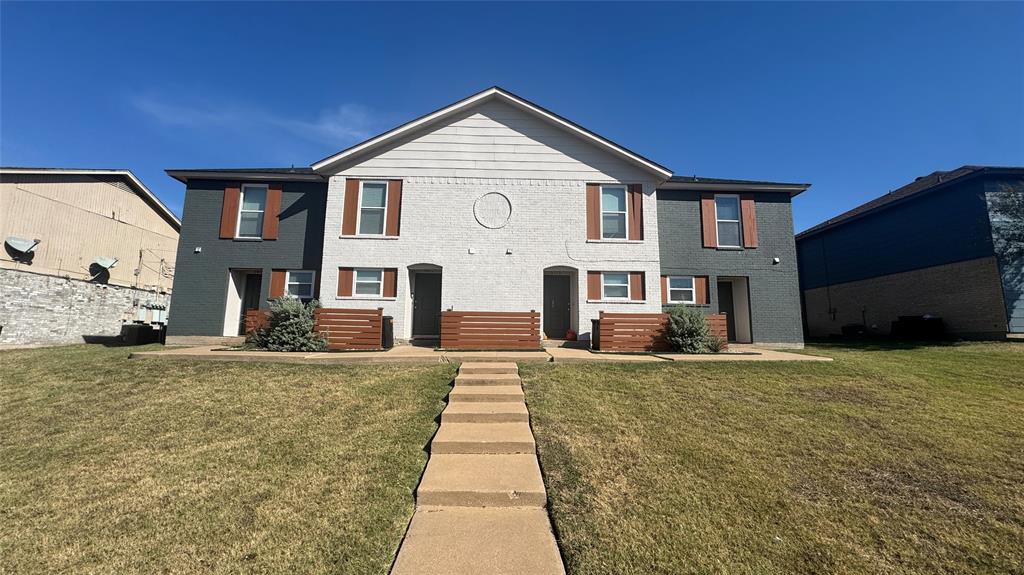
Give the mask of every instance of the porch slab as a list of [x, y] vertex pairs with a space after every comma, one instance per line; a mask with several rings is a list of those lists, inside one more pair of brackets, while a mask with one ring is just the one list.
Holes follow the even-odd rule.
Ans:
[[657, 356], [648, 354], [630, 354], [596, 353], [586, 348], [564, 347], [550, 347], [545, 350], [551, 355], [553, 362], [581, 362], [604, 361], [633, 362], [661, 362], [666, 360]]
[[478, 575], [484, 573], [494, 575], [565, 575], [556, 541], [545, 509], [430, 507], [424, 506], [417, 509], [401, 547], [391, 575]]
[[552, 357], [542, 349], [535, 351], [444, 351], [443, 353], [448, 360], [460, 362], [521, 362], [525, 361], [550, 362]]
[[273, 352], [230, 350], [219, 346], [206, 345], [191, 347], [171, 347], [158, 351], [131, 352], [130, 358], [146, 358], [213, 361], [299, 363], [327, 365], [357, 363], [404, 363], [427, 364], [454, 362], [478, 364], [482, 362], [502, 363], [528, 361], [547, 362], [647, 362], [670, 361], [831, 361], [831, 358], [777, 350], [735, 346], [734, 350], [725, 353], [692, 355], [667, 353], [645, 354], [596, 353], [583, 348], [551, 347], [539, 352], [448, 352], [416, 346], [400, 346], [384, 351], [318, 352]]
[[658, 353], [657, 356], [669, 361], [679, 361], [683, 362], [692, 361], [726, 362], [731, 361], [795, 361], [828, 362], [833, 358], [777, 350], [754, 348], [747, 347], [716, 354], [692, 354]]

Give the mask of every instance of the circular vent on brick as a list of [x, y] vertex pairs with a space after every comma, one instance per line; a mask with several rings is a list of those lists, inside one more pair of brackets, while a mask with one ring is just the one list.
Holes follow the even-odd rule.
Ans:
[[505, 227], [510, 218], [512, 210], [510, 201], [505, 195], [499, 192], [490, 192], [479, 197], [474, 204], [474, 215], [479, 224], [487, 228], [494, 229]]

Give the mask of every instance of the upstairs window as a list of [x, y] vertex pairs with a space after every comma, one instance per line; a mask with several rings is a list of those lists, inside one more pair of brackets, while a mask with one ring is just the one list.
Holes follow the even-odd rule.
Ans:
[[738, 248], [742, 246], [740, 215], [740, 198], [735, 195], [715, 195], [714, 199], [715, 203], [717, 242], [718, 247]]
[[361, 182], [360, 199], [357, 230], [360, 235], [384, 235], [387, 204], [387, 182], [365, 181]]
[[267, 197], [267, 187], [258, 185], [242, 185], [240, 207], [237, 225], [237, 238], [261, 238], [263, 231], [263, 223]]
[[354, 288], [353, 292], [355, 295], [376, 296], [380, 297], [383, 296], [383, 269], [356, 269], [354, 276]]
[[691, 276], [670, 276], [668, 279], [668, 301], [674, 303], [693, 304], [696, 302], [695, 295], [694, 278]]
[[629, 273], [602, 273], [602, 299], [629, 299]]
[[312, 299], [314, 291], [314, 280], [315, 272], [311, 271], [288, 271], [286, 279], [286, 291], [287, 295], [301, 299]]
[[601, 239], [627, 239], [627, 191], [625, 186], [601, 186]]

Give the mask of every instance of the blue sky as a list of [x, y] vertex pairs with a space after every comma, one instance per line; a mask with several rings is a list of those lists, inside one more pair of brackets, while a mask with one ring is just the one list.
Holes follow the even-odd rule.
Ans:
[[162, 173], [165, 168], [306, 165], [361, 140], [496, 83], [682, 174], [814, 183], [794, 204], [797, 231], [930, 172], [967, 164], [1024, 165], [1024, 4], [1018, 3], [493, 4], [60, 3], [0, 3], [0, 165], [75, 167], [122, 167], [131, 169], [174, 210], [180, 214], [184, 187]]

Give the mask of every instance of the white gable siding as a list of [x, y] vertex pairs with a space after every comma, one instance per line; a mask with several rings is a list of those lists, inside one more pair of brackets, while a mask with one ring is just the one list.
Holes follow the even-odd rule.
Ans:
[[[415, 136], [377, 155], [346, 166], [329, 180], [320, 302], [327, 308], [383, 308], [385, 314], [394, 317], [396, 338], [410, 338], [412, 310], [409, 267], [425, 264], [442, 267], [442, 308], [470, 311], [543, 311], [543, 270], [557, 266], [576, 270], [573, 327], [583, 335], [590, 332], [590, 322], [601, 310], [621, 312], [660, 312], [660, 274], [655, 190], [657, 177], [507, 104], [492, 102], [481, 105], [446, 125]], [[346, 176], [403, 179], [400, 232], [399, 238], [340, 237]], [[635, 242], [593, 242], [586, 239], [586, 184], [591, 181], [643, 184], [644, 241]], [[646, 300], [642, 302], [602, 303], [587, 302], [587, 275], [587, 271], [643, 271], [646, 279]], [[338, 267], [398, 268], [398, 282], [396, 298], [337, 298]], [[480, 225], [473, 214], [475, 201], [489, 192], [499, 192], [509, 199], [513, 212], [506, 226], [494, 230]]]
[[553, 179], [563, 180], [638, 181], [652, 177], [648, 173], [551, 124], [503, 102], [489, 101], [446, 123], [398, 144], [372, 157], [355, 160], [356, 164], [339, 172], [355, 176], [379, 176], [400, 171], [411, 176]]

